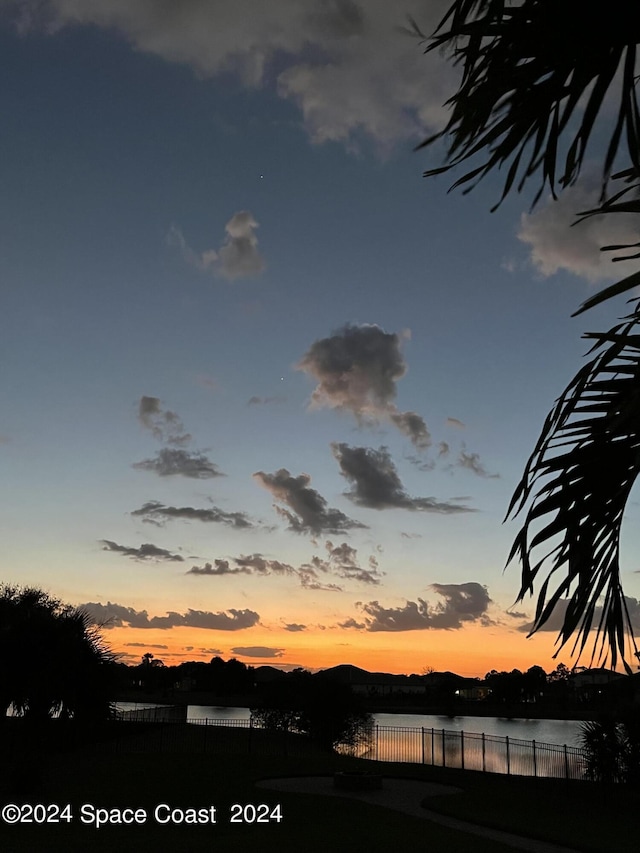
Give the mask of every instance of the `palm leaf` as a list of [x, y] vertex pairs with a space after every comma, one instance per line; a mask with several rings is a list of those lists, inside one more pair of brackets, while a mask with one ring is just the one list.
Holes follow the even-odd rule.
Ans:
[[[425, 51], [440, 50], [462, 67], [462, 80], [458, 90], [448, 102], [452, 112], [445, 128], [416, 147], [422, 148], [445, 136], [450, 139], [446, 169], [451, 169], [483, 151], [490, 155], [478, 172], [481, 176], [512, 159], [522, 159], [534, 136], [535, 143], [525, 166], [522, 183], [536, 172], [543, 173], [537, 200], [546, 184], [554, 194], [556, 183], [564, 187], [576, 182], [605, 97], [612, 85], [619, 88], [619, 104], [603, 166], [603, 192], [624, 137], [626, 153], [635, 171], [640, 173], [640, 115], [635, 94], [636, 43], [640, 42], [640, 3], [620, 3], [612, 15], [609, 0], [585, 4], [579, 0], [557, 0], [553, 3], [540, 0], [525, 0], [517, 5], [508, 5], [506, 0], [455, 0], [429, 39], [412, 20], [413, 32], [426, 44]], [[586, 97], [586, 104], [559, 171], [559, 139], [567, 131], [575, 108]], [[503, 198], [507, 193], [516, 175], [509, 175]], [[576, 23], [580, 20], [580, 37], [576, 39]], [[624, 72], [615, 76], [621, 64]], [[470, 179], [470, 172], [459, 181]]]
[[[562, 600], [566, 600], [564, 620], [558, 639], [560, 649], [573, 636], [579, 654], [592, 642], [591, 660], [606, 661], [609, 655], [613, 666], [620, 660], [628, 669], [626, 637], [637, 652], [633, 631], [620, 580], [619, 552], [621, 523], [629, 495], [640, 470], [640, 306], [611, 331], [584, 335], [596, 341], [591, 351], [597, 354], [579, 371], [548, 416], [537, 444], [511, 500], [506, 517], [518, 515], [534, 495], [507, 561], [518, 558], [522, 566], [521, 586], [517, 601], [532, 593], [540, 572], [548, 571], [538, 594], [532, 633], [544, 627]], [[533, 566], [531, 560], [533, 551], [549, 548]]]

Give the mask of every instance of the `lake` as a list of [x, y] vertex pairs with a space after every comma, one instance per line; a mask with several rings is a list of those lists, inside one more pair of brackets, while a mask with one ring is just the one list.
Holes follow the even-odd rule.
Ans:
[[[406, 727], [483, 733], [490, 735], [504, 736], [543, 743], [578, 746], [581, 721], [537, 719], [513, 719], [490, 717], [457, 716], [453, 718], [441, 715], [397, 714], [380, 713], [372, 715], [376, 724], [382, 726]], [[198, 720], [207, 719], [226, 720], [237, 719], [248, 720], [250, 716], [250, 709], [245, 707], [230, 707], [189, 705], [187, 715], [188, 720]]]

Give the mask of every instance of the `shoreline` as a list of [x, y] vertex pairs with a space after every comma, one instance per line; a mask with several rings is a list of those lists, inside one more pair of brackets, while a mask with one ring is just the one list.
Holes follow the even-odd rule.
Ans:
[[[492, 717], [506, 719], [538, 719], [584, 721], [598, 716], [599, 708], [564, 708], [541, 706], [532, 703], [513, 705], [501, 705], [472, 702], [441, 705], [426, 704], [422, 705], [365, 701], [364, 708], [369, 713], [383, 714], [432, 715], [451, 718], [460, 717]], [[119, 702], [150, 703], [164, 705], [196, 705], [216, 707], [245, 707], [250, 708], [255, 705], [258, 697], [254, 695], [240, 695], [220, 696], [207, 692], [183, 692], [164, 695], [155, 693], [144, 694], [130, 691], [123, 691], [118, 693], [112, 701]]]

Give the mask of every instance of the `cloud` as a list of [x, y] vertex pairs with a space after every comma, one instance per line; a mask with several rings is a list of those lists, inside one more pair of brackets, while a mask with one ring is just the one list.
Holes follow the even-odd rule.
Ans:
[[208, 562], [202, 567], [194, 566], [186, 573], [188, 574], [214, 576], [218, 576], [238, 574], [249, 574], [250, 570], [246, 568], [230, 566], [228, 560], [216, 559], [213, 565]]
[[267, 558], [259, 553], [215, 560], [201, 567], [193, 566], [186, 574], [205, 576], [220, 576], [238, 574], [249, 574], [260, 577], [265, 577], [274, 575], [296, 577], [304, 589], [337, 591], [342, 589], [340, 585], [325, 582], [322, 577], [327, 575], [346, 580], [354, 580], [361, 583], [377, 585], [384, 573], [380, 571], [377, 560], [373, 557], [369, 557], [369, 568], [361, 567], [357, 557], [357, 551], [345, 542], [336, 546], [328, 540], [325, 544], [326, 557], [313, 556], [309, 561], [296, 567], [278, 560]]
[[328, 506], [327, 501], [315, 490], [310, 487], [311, 477], [304, 473], [294, 478], [287, 469], [282, 468], [273, 474], [257, 471], [253, 476], [256, 481], [272, 494], [276, 501], [289, 508], [274, 505], [277, 512], [288, 521], [289, 529], [298, 533], [315, 534], [337, 534], [356, 528], [365, 528], [366, 525], [349, 518], [339, 510]]
[[302, 632], [307, 630], [307, 626], [303, 624], [297, 623], [286, 623], [283, 627], [285, 631], [292, 632]]
[[395, 404], [397, 381], [405, 375], [407, 367], [400, 348], [401, 336], [394, 333], [386, 333], [377, 325], [353, 325], [347, 324], [327, 338], [315, 340], [296, 367], [318, 381], [312, 394], [311, 407], [328, 407], [352, 413], [361, 424], [376, 424], [381, 418], [390, 421], [422, 451], [432, 443], [424, 418], [414, 412], [400, 412]]
[[[567, 599], [560, 599], [556, 605], [550, 617], [545, 624], [538, 629], [538, 631], [560, 633], [563, 627], [566, 611], [569, 603]], [[624, 596], [634, 633], [636, 635], [640, 634], [640, 600], [628, 596]], [[592, 623], [595, 627], [599, 624], [602, 616], [602, 608], [599, 604], [595, 609], [593, 615]], [[528, 633], [533, 629], [533, 621], [529, 621], [518, 627], [518, 631]], [[525, 614], [519, 614], [509, 613], [509, 615], [518, 616], [525, 616]]]
[[199, 78], [212, 78], [232, 73], [247, 87], [267, 86], [299, 108], [307, 132], [314, 143], [339, 142], [353, 150], [362, 135], [373, 139], [383, 154], [396, 143], [416, 140], [441, 128], [446, 119], [445, 100], [454, 93], [459, 72], [434, 52], [423, 56], [423, 46], [400, 30], [407, 26], [407, 16], [412, 14], [426, 33], [433, 31], [451, 0], [408, 0], [401, 6], [381, 0], [358, 3], [353, 0], [281, 0], [276, 5], [259, 0], [216, 0], [215, 5], [206, 0], [164, 4], [146, 0], [31, 0], [17, 5], [16, 25], [23, 33], [36, 28], [52, 34], [65, 27], [96, 25], [122, 35], [135, 49], [192, 68]]
[[410, 497], [405, 490], [386, 447], [381, 447], [377, 450], [364, 447], [351, 447], [344, 443], [333, 443], [331, 447], [334, 455], [340, 465], [341, 473], [353, 486], [345, 495], [357, 505], [379, 510], [393, 508], [449, 514], [474, 511], [468, 507], [454, 503], [439, 501], [432, 497]]
[[189, 443], [192, 438], [190, 434], [186, 433], [181, 419], [175, 412], [162, 409], [161, 401], [158, 397], [142, 396], [139, 401], [138, 412], [138, 418], [143, 427], [151, 431], [156, 439], [164, 443], [181, 446]]
[[[416, 601], [407, 601], [403, 607], [385, 608], [377, 601], [357, 604], [364, 614], [364, 629], [369, 632], [396, 632], [433, 629], [445, 630], [458, 629], [469, 622], [491, 623], [486, 614], [491, 601], [486, 587], [474, 582], [459, 584], [432, 584], [431, 588], [444, 600], [434, 605], [421, 598]], [[356, 620], [347, 620], [354, 623], [350, 627], [360, 627]]]
[[265, 269], [265, 261], [258, 249], [258, 241], [254, 232], [259, 226], [251, 212], [245, 210], [235, 213], [225, 226], [225, 236], [223, 244], [218, 250], [209, 249], [198, 253], [189, 246], [180, 228], [174, 224], [170, 227], [166, 240], [168, 245], [179, 250], [184, 260], [190, 265], [202, 271], [211, 272], [228, 280], [233, 280], [257, 275]]
[[232, 653], [245, 657], [268, 658], [278, 658], [284, 655], [285, 650], [286, 649], [262, 646], [251, 646], [247, 647], [235, 647], [231, 649]]
[[166, 644], [158, 644], [136, 643], [125, 643], [124, 646], [127, 647], [152, 648], [166, 650], [169, 648]]
[[137, 548], [120, 545], [113, 541], [109, 540], [100, 540], [104, 546], [102, 550], [114, 552], [140, 560], [150, 559], [157, 560], [164, 560], [178, 562], [183, 562], [183, 557], [149, 543], [143, 544]]
[[149, 471], [162, 476], [182, 476], [194, 479], [204, 479], [225, 476], [219, 469], [204, 453], [168, 448], [162, 448], [154, 458], [143, 460], [132, 465], [134, 469]]
[[252, 396], [248, 401], [247, 405], [251, 406], [256, 405], [280, 404], [286, 401], [286, 397], [277, 395], [275, 396], [262, 397], [256, 396]]
[[454, 417], [448, 417], [446, 420], [446, 424], [447, 426], [461, 429], [465, 429], [465, 424], [460, 420]]
[[612, 265], [612, 257], [626, 252], [602, 252], [601, 247], [608, 245], [622, 245], [637, 242], [637, 217], [633, 214], [617, 213], [613, 215], [590, 217], [575, 224], [577, 214], [599, 206], [600, 183], [591, 176], [586, 176], [563, 192], [556, 202], [550, 199], [546, 205], [533, 213], [522, 215], [518, 235], [519, 239], [530, 246], [530, 260], [538, 271], [546, 277], [563, 270], [584, 278], [594, 283], [631, 274], [637, 270], [637, 261], [624, 261]]
[[[384, 573], [380, 571], [376, 558], [372, 556], [369, 559], [369, 569], [360, 566], [357, 556], [357, 551], [345, 542], [335, 547], [331, 541], [326, 541], [325, 546], [327, 553], [327, 560], [323, 561], [326, 568], [322, 569], [348, 580], [356, 580], [363, 583], [378, 585], [381, 577]], [[313, 566], [321, 567], [320, 561]]]
[[100, 603], [90, 602], [78, 606], [87, 611], [96, 623], [106, 629], [125, 627], [151, 629], [168, 629], [176, 627], [192, 627], [213, 630], [234, 631], [252, 627], [258, 623], [260, 614], [248, 609], [240, 610], [231, 608], [227, 611], [214, 613], [189, 609], [185, 614], [169, 611], [166, 616], [154, 616], [150, 618], [146, 610], [137, 611], [133, 608], [109, 602], [105, 605]]
[[338, 627], [346, 629], [365, 630], [367, 626], [365, 622], [359, 622], [353, 618], [349, 618], [342, 622], [338, 623]]
[[215, 506], [210, 508], [177, 507], [167, 506], [157, 501], [148, 501], [140, 508], [131, 512], [131, 516], [142, 517], [143, 521], [161, 522], [173, 519], [195, 520], [208, 523], [221, 523], [239, 529], [248, 529], [256, 526], [244, 512], [226, 512]]
[[456, 466], [470, 471], [480, 477], [485, 478], [499, 478], [500, 475], [496, 473], [492, 474], [488, 473], [481, 461], [478, 453], [467, 453], [463, 444], [456, 463]]

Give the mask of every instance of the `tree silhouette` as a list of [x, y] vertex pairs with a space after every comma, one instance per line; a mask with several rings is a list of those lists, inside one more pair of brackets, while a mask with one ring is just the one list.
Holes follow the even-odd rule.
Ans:
[[105, 645], [98, 630], [86, 612], [65, 604], [40, 589], [5, 585], [0, 587], [0, 716], [5, 716], [11, 704], [17, 714], [33, 719], [44, 719], [58, 713], [62, 716], [79, 720], [107, 719], [111, 711], [110, 697], [111, 665], [115, 658]]
[[[515, 5], [509, 0], [455, 0], [429, 40], [412, 21], [414, 32], [428, 43], [425, 50], [440, 49], [462, 68], [462, 82], [450, 101], [451, 115], [445, 128], [416, 147], [422, 148], [443, 137], [449, 140], [444, 166], [424, 172], [426, 177], [442, 173], [479, 156], [487, 158], [452, 184], [467, 191], [495, 168], [508, 167], [500, 203], [514, 187], [520, 192], [531, 178], [542, 178], [533, 205], [547, 186], [554, 197], [577, 180], [608, 91], [617, 94], [618, 107], [602, 162], [600, 206], [581, 216], [640, 213], [640, 113], [637, 100], [635, 68], [640, 32], [640, 4], [617, 0], [525, 0]], [[557, 607], [565, 607], [558, 641], [560, 648], [575, 634], [574, 652], [582, 653], [594, 628], [591, 660], [626, 663], [627, 637], [638, 656], [630, 616], [620, 580], [619, 550], [622, 516], [632, 487], [640, 470], [640, 309], [638, 302], [632, 314], [608, 332], [584, 335], [595, 341], [592, 358], [568, 385], [548, 417], [508, 509], [507, 518], [528, 509], [507, 561], [518, 558], [523, 567], [518, 602], [533, 591], [543, 570], [548, 571], [538, 591], [532, 634], [543, 626]], [[592, 296], [577, 313], [640, 284], [640, 271]], [[611, 178], [623, 183], [622, 189], [609, 196]], [[640, 244], [602, 247], [609, 250], [637, 249]], [[640, 257], [637, 250], [625, 258]]]

